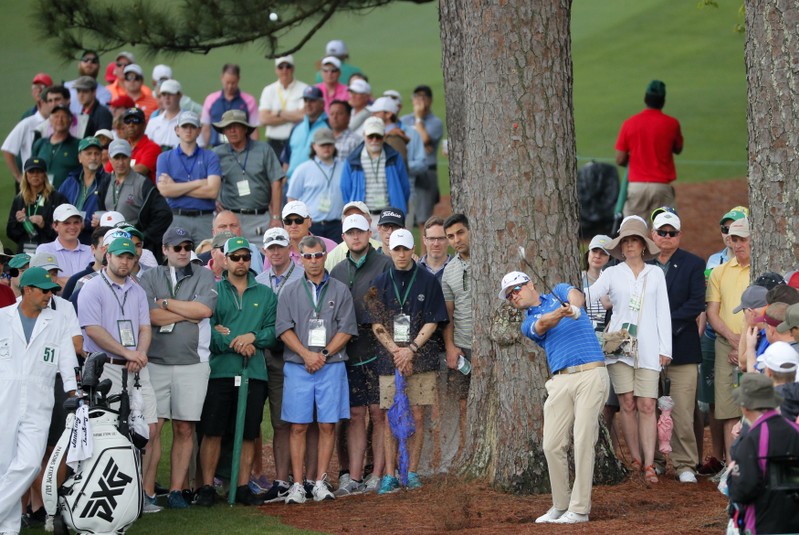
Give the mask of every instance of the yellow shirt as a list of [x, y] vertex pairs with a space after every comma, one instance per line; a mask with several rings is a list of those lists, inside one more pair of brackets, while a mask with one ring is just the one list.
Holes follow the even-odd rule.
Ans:
[[734, 257], [727, 262], [714, 268], [709, 278], [706, 295], [706, 302], [720, 302], [720, 318], [733, 333], [740, 334], [743, 329], [743, 318], [741, 314], [733, 314], [732, 310], [740, 304], [742, 294], [749, 285], [750, 273], [750, 266], [743, 267], [738, 263], [737, 258]]

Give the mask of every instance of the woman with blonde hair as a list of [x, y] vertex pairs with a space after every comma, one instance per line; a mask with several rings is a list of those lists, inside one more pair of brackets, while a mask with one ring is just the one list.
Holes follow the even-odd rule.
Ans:
[[25, 162], [23, 175], [20, 185], [20, 193], [13, 199], [8, 220], [6, 231], [7, 236], [17, 244], [17, 253], [25, 252], [32, 255], [39, 244], [55, 241], [57, 235], [53, 227], [53, 212], [58, 205], [68, 202], [64, 196], [56, 191], [48, 179], [46, 162], [40, 158], [30, 158]]
[[659, 482], [654, 466], [654, 456], [657, 438], [656, 419], [656, 405], [661, 367], [671, 362], [671, 318], [665, 276], [661, 268], [644, 262], [657, 256], [659, 249], [649, 238], [645, 221], [639, 217], [633, 216], [623, 220], [618, 236], [605, 247], [610, 255], [623, 261], [617, 265], [604, 270], [595, 284], [590, 287], [593, 299], [609, 296], [614, 311], [605, 334], [626, 331], [636, 342], [627, 345], [630, 351], [607, 356], [608, 372], [619, 400], [622, 432], [633, 459], [632, 464], [635, 470], [644, 469], [646, 482]]

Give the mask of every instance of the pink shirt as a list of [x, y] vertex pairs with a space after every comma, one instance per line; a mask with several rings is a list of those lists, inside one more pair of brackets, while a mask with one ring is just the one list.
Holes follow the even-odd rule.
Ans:
[[320, 83], [315, 86], [321, 89], [323, 95], [325, 106], [324, 108], [326, 113], [329, 113], [329, 105], [335, 100], [348, 101], [349, 97], [348, 88], [346, 85], [339, 83], [333, 93], [329, 94], [326, 86], [324, 83]]

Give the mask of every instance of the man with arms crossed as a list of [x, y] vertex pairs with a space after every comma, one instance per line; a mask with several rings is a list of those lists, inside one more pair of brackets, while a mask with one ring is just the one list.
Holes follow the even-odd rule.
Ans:
[[[595, 450], [599, 429], [599, 418], [609, 394], [610, 383], [605, 364], [605, 358], [587, 314], [581, 314], [584, 298], [581, 292], [567, 284], [558, 284], [551, 294], [539, 294], [528, 276], [520, 272], [510, 272], [503, 277], [498, 298], [509, 300], [512, 306], [520, 310], [526, 310], [526, 317], [522, 325], [522, 333], [546, 350], [548, 366], [553, 375], [546, 383], [547, 396], [544, 406], [543, 448], [547, 461], [554, 505], [543, 515], [536, 519], [536, 523], [557, 523], [570, 524], [588, 521], [591, 505], [591, 495]], [[567, 454], [572, 432], [574, 437], [575, 479], [571, 493], [569, 487], [569, 468]]]

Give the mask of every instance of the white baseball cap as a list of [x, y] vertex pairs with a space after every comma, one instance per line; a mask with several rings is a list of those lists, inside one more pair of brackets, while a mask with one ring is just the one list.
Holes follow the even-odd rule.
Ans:
[[368, 207], [364, 202], [360, 201], [351, 201], [345, 205], [342, 211], [342, 215], [346, 213], [350, 208], [355, 208], [363, 214], [370, 214]]
[[311, 217], [307, 206], [303, 201], [296, 201], [291, 201], [286, 204], [282, 211], [282, 218], [285, 218], [290, 215], [295, 214], [305, 218]]
[[47, 270], [56, 269], [60, 270], [56, 256], [53, 253], [41, 252], [31, 256], [29, 262], [29, 267], [39, 267]]
[[270, 246], [277, 245], [284, 247], [288, 247], [290, 244], [290, 239], [288, 233], [284, 228], [278, 227], [273, 227], [264, 232], [263, 239], [263, 247], [267, 250]]
[[181, 84], [177, 81], [172, 79], [167, 79], [162, 82], [159, 90], [161, 94], [171, 94], [176, 95], [182, 93], [182, 88]]
[[364, 139], [370, 135], [376, 134], [381, 136], [385, 136], [385, 125], [382, 119], [378, 117], [368, 117], [364, 122], [363, 135]]
[[391, 234], [389, 242], [389, 249], [393, 250], [398, 247], [402, 246], [413, 251], [414, 245], [414, 239], [412, 234], [409, 230], [402, 228], [396, 230]]
[[371, 87], [369, 83], [362, 79], [359, 78], [352, 81], [349, 86], [348, 90], [354, 93], [363, 94], [371, 94]]
[[109, 245], [116, 239], [120, 238], [131, 239], [131, 235], [126, 231], [122, 229], [118, 228], [112, 228], [105, 233], [103, 240], [102, 245], [107, 247]]
[[517, 271], [513, 271], [506, 274], [501, 281], [501, 289], [498, 294], [498, 298], [501, 300], [506, 300], [506, 293], [508, 289], [518, 285], [525, 284], [531, 280], [525, 273]]
[[152, 73], [152, 79], [158, 82], [162, 80], [171, 79], [173, 75], [172, 69], [168, 66], [163, 64], [159, 64], [154, 67]]
[[342, 224], [342, 228], [345, 233], [353, 228], [358, 229], [363, 231], [367, 231], [371, 228], [369, 224], [364, 216], [359, 214], [354, 214], [345, 218]]
[[338, 57], [332, 56], [327, 56], [322, 60], [321, 64], [324, 65], [330, 64], [334, 65], [339, 71], [341, 68], [341, 62]]
[[327, 43], [325, 50], [325, 53], [329, 56], [344, 56], [348, 54], [348, 51], [345, 43], [341, 40], [332, 40]]
[[275, 59], [275, 65], [276, 67], [283, 63], [286, 63], [294, 67], [295, 63], [293, 56], [294, 55], [288, 55], [279, 57]]
[[402, 103], [402, 99], [401, 95], [398, 91], [394, 90], [388, 90], [384, 91], [383, 96], [388, 97], [396, 101], [400, 104]]
[[663, 226], [667, 225], [671, 225], [675, 230], [679, 231], [681, 227], [681, 223], [680, 219], [676, 214], [669, 212], [664, 211], [656, 216], [653, 222], [653, 229], [659, 229]]
[[126, 221], [124, 215], [117, 211], [107, 211], [99, 218], [100, 226], [107, 227], [115, 227], [119, 223], [123, 223]]
[[766, 367], [775, 372], [782, 373], [788, 373], [796, 371], [799, 366], [799, 354], [791, 344], [783, 341], [778, 341], [769, 345], [763, 354], [762, 359]]
[[597, 248], [601, 249], [607, 254], [609, 254], [605, 247], [613, 240], [609, 236], [600, 234], [595, 236], [594, 236], [589, 244], [588, 250], [590, 251]]
[[393, 114], [397, 114], [399, 109], [397, 103], [392, 97], [382, 96], [375, 100], [373, 104], [367, 107], [367, 110], [372, 113], [379, 112], [389, 112]]
[[53, 215], [53, 222], [63, 222], [73, 216], [77, 216], [83, 219], [81, 212], [74, 206], [67, 203], [65, 203], [60, 205], [54, 210]]

